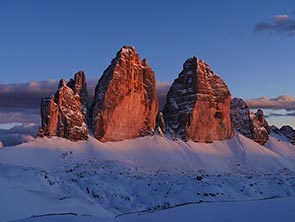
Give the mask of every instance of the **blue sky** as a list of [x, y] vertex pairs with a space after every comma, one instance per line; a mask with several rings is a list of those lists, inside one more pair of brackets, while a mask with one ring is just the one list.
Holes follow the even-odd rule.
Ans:
[[37, 81], [51, 79], [70, 78], [78, 70], [85, 70], [88, 79], [98, 79], [122, 45], [134, 45], [141, 57], [147, 58], [148, 62], [155, 72], [158, 81], [172, 82], [177, 76], [185, 59], [194, 55], [206, 61], [216, 73], [220, 75], [228, 85], [233, 95], [245, 98], [255, 98], [263, 96], [274, 97], [285, 94], [295, 96], [295, 34], [276, 31], [254, 31], [256, 25], [262, 22], [270, 24], [275, 15], [288, 15], [291, 20], [295, 19], [295, 1], [283, 0], [255, 0], [236, 1], [232, 0], [184, 1], [84, 1], [64, 1], [0, 0], [0, 25], [1, 29], [0, 46], [0, 69], [1, 75], [0, 82], [6, 83]]

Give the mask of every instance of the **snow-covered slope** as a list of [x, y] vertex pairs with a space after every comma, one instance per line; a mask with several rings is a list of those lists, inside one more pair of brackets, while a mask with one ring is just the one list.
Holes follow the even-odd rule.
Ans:
[[7, 147], [0, 150], [0, 188], [2, 194], [0, 200], [0, 221], [14, 220], [42, 214], [59, 213], [75, 213], [79, 215], [85, 214], [102, 218], [110, 218], [122, 213], [158, 210], [189, 202], [196, 203], [204, 201], [224, 201], [261, 199], [265, 198], [295, 196], [295, 146], [286, 143], [273, 138], [264, 147], [239, 134], [232, 139], [208, 144], [191, 142], [175, 141], [160, 136], [146, 137], [118, 142], [112, 142], [102, 143], [91, 137], [86, 141], [73, 142], [60, 138], [44, 138], [14, 147]]
[[71, 155], [72, 161], [77, 163], [87, 159], [98, 161], [105, 160], [112, 160], [121, 161], [127, 164], [138, 165], [136, 166], [171, 171], [178, 171], [182, 170], [191, 171], [196, 171], [203, 170], [207, 172], [232, 172], [244, 168], [251, 169], [256, 171], [275, 170], [286, 168], [295, 170], [295, 146], [288, 143], [271, 138], [269, 143], [264, 147], [239, 134], [232, 139], [211, 143], [201, 143], [177, 141], [170, 140], [164, 137], [157, 136], [151, 137], [143, 137], [132, 140], [127, 140], [120, 142], [110, 142], [102, 143], [91, 137], [86, 141], [72, 142], [58, 137], [38, 139], [33, 142], [24, 144], [14, 147], [8, 147], [1, 150], [0, 157], [0, 163], [4, 163], [19, 166], [33, 167], [50, 170], [64, 170], [60, 167], [65, 164], [61, 155]]

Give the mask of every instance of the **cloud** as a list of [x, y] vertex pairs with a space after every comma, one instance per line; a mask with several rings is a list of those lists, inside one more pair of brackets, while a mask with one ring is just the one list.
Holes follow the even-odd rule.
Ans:
[[4, 84], [0, 84], [0, 107], [23, 108], [38, 108], [40, 104], [41, 98], [45, 97], [51, 94], [56, 90], [58, 82], [55, 80], [48, 80], [46, 81], [36, 82], [22, 83]]
[[20, 108], [2, 107], [0, 106], [1, 109], [0, 114], [0, 124], [10, 123], [14, 122], [19, 123], [30, 123], [34, 122], [35, 123], [39, 123], [40, 121], [40, 110], [36, 108], [34, 109], [24, 108]]
[[38, 125], [34, 123], [25, 123], [23, 124], [17, 125], [7, 130], [5, 129], [0, 129], [0, 140], [3, 144], [5, 146], [13, 146], [21, 143], [30, 141], [34, 139], [34, 137], [36, 137], [38, 131], [39, 125], [38, 123]]
[[287, 36], [293, 36], [295, 33], [295, 20], [290, 17], [290, 16], [286, 14], [283, 14], [279, 15], [273, 16], [270, 22], [261, 22], [256, 24], [255, 29], [254, 27], [255, 32], [267, 32], [271, 33], [274, 32], [286, 35]]
[[272, 117], [295, 117], [295, 112], [281, 113], [272, 112], [265, 114], [266, 119], [267, 118]]
[[263, 97], [261, 97], [261, 98], [245, 100], [247, 104], [248, 104], [250, 108], [275, 109], [273, 110], [284, 109], [288, 111], [295, 110], [295, 97], [287, 95], [283, 95], [275, 98]]

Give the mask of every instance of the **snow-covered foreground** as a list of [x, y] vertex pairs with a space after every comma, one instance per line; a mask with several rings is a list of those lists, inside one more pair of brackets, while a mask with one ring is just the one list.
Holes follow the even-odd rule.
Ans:
[[[0, 187], [1, 191], [0, 206], [0, 221], [7, 221], [31, 218], [23, 221], [42, 221], [44, 217], [30, 218], [35, 215], [54, 214], [67, 214], [58, 216], [49, 216], [43, 221], [68, 221], [67, 216], [72, 221], [89, 221], [93, 220], [112, 221], [138, 221], [136, 214], [121, 216], [114, 220], [115, 216], [128, 213], [162, 211], [157, 213], [140, 215], [140, 221], [162, 221], [172, 217], [169, 221], [178, 221], [182, 214], [191, 214], [192, 221], [198, 215], [205, 216], [212, 217], [224, 208], [232, 207], [237, 215], [239, 206], [255, 206], [259, 204], [250, 200], [278, 197], [290, 197], [295, 196], [295, 146], [273, 138], [264, 147], [238, 134], [234, 139], [207, 144], [180, 141], [176, 142], [159, 136], [141, 138], [112, 143], [102, 143], [92, 138], [74, 143], [61, 138], [41, 139], [14, 147], [7, 147], [0, 150]], [[268, 200], [265, 207], [269, 209], [279, 201], [287, 209], [295, 203], [293, 198], [288, 199]], [[188, 203], [201, 203], [200, 204], [174, 208], [166, 211], [161, 210]], [[247, 201], [245, 202], [215, 203], [224, 201]]]
[[256, 201], [231, 202], [206, 203], [197, 205], [193, 204], [152, 213], [137, 215], [139, 214], [119, 217], [117, 221], [127, 222], [131, 221], [152, 222], [164, 222], [162, 221], [177, 222], [183, 221], [188, 222], [193, 222], [197, 221], [204, 222], [210, 222], [214, 221], [225, 222], [261, 222], [265, 221], [270, 222], [290, 222], [294, 221], [295, 215], [294, 207], [295, 205], [295, 198], [289, 198], [287, 199], [275, 199]]
[[132, 221], [149, 222], [161, 222], [165, 221], [174, 222], [178, 222], [182, 221], [189, 222], [196, 222], [194, 221], [207, 222], [217, 221], [224, 222], [261, 222], [265, 221], [270, 222], [294, 222], [295, 214], [294, 208], [295, 204], [295, 198], [283, 199], [272, 199], [255, 201], [233, 202], [217, 202], [213, 203], [191, 204], [160, 211], [149, 213], [143, 213], [127, 215], [122, 215], [115, 218], [104, 218], [85, 215], [45, 215], [37, 217], [32, 217], [14, 221], [17, 222], [63, 222], [67, 221], [76, 222], [128, 222]]

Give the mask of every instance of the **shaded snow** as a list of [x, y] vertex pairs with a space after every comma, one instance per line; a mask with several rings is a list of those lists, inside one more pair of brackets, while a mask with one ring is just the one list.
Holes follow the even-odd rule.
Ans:
[[152, 213], [146, 213], [127, 215], [123, 215], [116, 218], [103, 218], [84, 215], [85, 216], [77, 215], [51, 215], [39, 217], [22, 219], [14, 222], [63, 222], [67, 221], [76, 222], [128, 222], [134, 221], [147, 222], [161, 222], [165, 221], [174, 222], [178, 222], [182, 221], [189, 222], [193, 222], [197, 221], [206, 222], [218, 221], [233, 222], [239, 221], [240, 222], [259, 222], [263, 221], [272, 222], [293, 222], [295, 215], [293, 208], [295, 204], [295, 198], [289, 198], [287, 199], [284, 198], [280, 199], [274, 199], [254, 201], [234, 202], [205, 203], [197, 204], [192, 204], [169, 209]]
[[260, 222], [265, 221], [270, 222], [274, 222], [278, 221], [283, 222], [290, 222], [294, 221], [295, 215], [293, 208], [295, 204], [295, 198], [291, 198], [289, 199], [277, 199], [256, 201], [234, 202], [206, 203], [195, 205], [194, 204], [175, 208], [150, 214], [132, 215], [120, 217], [114, 221], [127, 222], [133, 221], [148, 222], [160, 222], [164, 221], [175, 222], [183, 221], [188, 222], [196, 222], [194, 221], [209, 222], [215, 221], [234, 222], [238, 221], [241, 222]]

